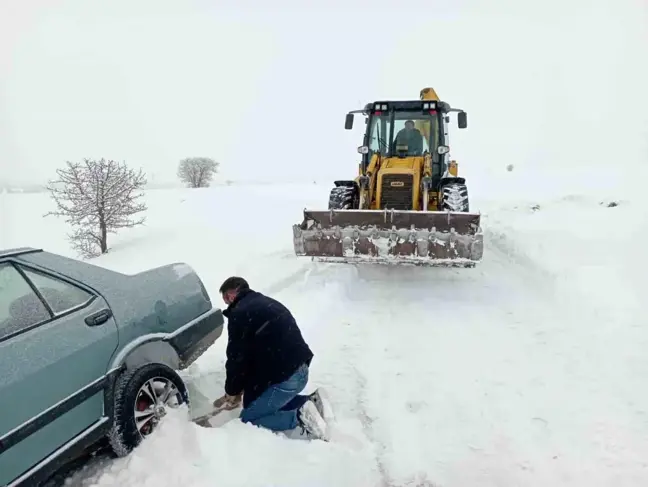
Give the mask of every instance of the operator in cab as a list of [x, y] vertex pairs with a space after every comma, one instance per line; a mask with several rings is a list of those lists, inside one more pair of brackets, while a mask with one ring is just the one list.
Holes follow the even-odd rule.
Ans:
[[407, 120], [405, 124], [405, 128], [399, 131], [396, 137], [395, 144], [396, 146], [401, 145], [406, 145], [408, 148], [408, 156], [419, 156], [423, 154], [423, 137], [420, 131], [416, 128], [413, 120]]

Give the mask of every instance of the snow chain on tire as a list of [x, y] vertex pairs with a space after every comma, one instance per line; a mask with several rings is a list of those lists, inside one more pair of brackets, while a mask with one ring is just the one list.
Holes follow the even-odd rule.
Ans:
[[134, 407], [136, 398], [141, 386], [154, 377], [162, 377], [171, 381], [176, 386], [182, 398], [181, 403], [189, 405], [188, 392], [183, 380], [172, 368], [160, 363], [151, 363], [136, 369], [123, 372], [115, 382], [114, 393], [114, 414], [113, 425], [108, 435], [110, 445], [115, 454], [120, 457], [126, 456], [141, 443], [142, 439], [135, 422], [134, 413]]
[[443, 210], [448, 210], [454, 212], [469, 212], [469, 204], [468, 191], [466, 185], [463, 184], [451, 183], [442, 187], [442, 204]]

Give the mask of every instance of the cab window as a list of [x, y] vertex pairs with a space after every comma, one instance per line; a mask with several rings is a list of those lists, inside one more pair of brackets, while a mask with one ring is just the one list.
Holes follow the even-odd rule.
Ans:
[[388, 146], [388, 141], [390, 133], [391, 122], [388, 115], [381, 115], [372, 117], [369, 141], [369, 147], [371, 154], [378, 153], [384, 156], [387, 156]]
[[396, 112], [395, 114], [393, 138], [392, 143], [394, 153], [398, 152], [399, 144], [404, 151], [406, 147], [407, 156], [419, 156], [430, 152], [430, 145], [434, 151], [436, 147], [435, 141], [438, 140], [438, 121], [436, 115], [424, 114], [417, 112]]

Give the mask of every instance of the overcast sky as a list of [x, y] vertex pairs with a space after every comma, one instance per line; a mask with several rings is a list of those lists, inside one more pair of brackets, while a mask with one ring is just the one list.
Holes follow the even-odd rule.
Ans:
[[344, 131], [344, 114], [374, 99], [417, 98], [421, 87], [433, 86], [441, 98], [468, 111], [469, 129], [451, 131], [451, 149], [465, 175], [498, 177], [509, 162], [519, 170], [535, 171], [550, 168], [605, 171], [624, 162], [647, 165], [648, 7], [647, 0], [496, 0], [328, 1], [110, 0], [0, 0], [0, 181], [43, 183], [66, 161], [87, 157], [119, 159], [145, 169], [154, 182], [174, 181], [178, 160], [191, 155], [212, 157], [221, 162], [224, 176], [235, 178], [270, 179], [331, 179], [355, 176], [359, 157], [356, 152], [364, 126], [359, 118], [353, 131]]

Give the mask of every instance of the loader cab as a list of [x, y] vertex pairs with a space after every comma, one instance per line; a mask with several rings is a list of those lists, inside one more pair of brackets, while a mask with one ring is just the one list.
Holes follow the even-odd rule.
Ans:
[[[439, 183], [449, 164], [448, 132], [449, 112], [457, 112], [458, 127], [462, 129], [467, 127], [467, 116], [464, 110], [453, 108], [446, 102], [431, 99], [403, 101], [379, 101], [366, 104], [364, 108], [346, 113], [345, 127], [348, 131], [353, 128], [354, 114], [364, 114], [366, 127], [363, 143], [357, 150], [363, 155], [359, 170], [364, 176], [374, 155], [378, 154], [383, 158], [400, 159], [419, 155], [431, 157], [431, 172], [433, 183]], [[420, 132], [423, 138], [422, 147], [413, 153], [407, 145], [403, 146], [397, 135], [409, 120], [413, 121], [416, 129]]]
[[[414, 101], [416, 102], [382, 102], [374, 104], [368, 115], [367, 130], [365, 141], [369, 149], [368, 158], [377, 153], [384, 157], [401, 157], [423, 156], [427, 154], [436, 154], [438, 146], [443, 144], [443, 135], [444, 135], [442, 114], [438, 111], [429, 109], [429, 102]], [[428, 105], [428, 109], [423, 109], [424, 104]]]

